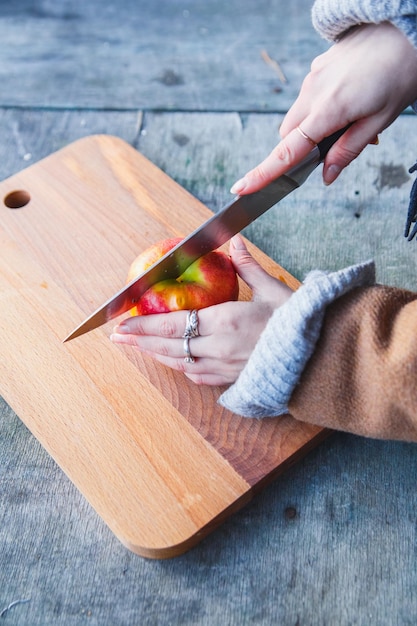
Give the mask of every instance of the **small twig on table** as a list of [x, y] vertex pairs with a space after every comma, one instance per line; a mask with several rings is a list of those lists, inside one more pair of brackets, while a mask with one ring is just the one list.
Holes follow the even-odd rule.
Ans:
[[287, 79], [280, 65], [276, 60], [272, 59], [266, 50], [262, 50], [261, 55], [264, 61], [275, 70], [279, 77], [282, 83], [287, 83]]
[[0, 618], [4, 617], [9, 610], [15, 606], [19, 604], [22, 604], [30, 602], [30, 598], [26, 599], [17, 600], [12, 602], [0, 612]]

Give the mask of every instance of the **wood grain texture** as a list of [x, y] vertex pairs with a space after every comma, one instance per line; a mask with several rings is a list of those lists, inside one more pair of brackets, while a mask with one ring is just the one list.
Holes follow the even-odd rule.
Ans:
[[[299, 423], [288, 416], [280, 420], [245, 420], [216, 405], [221, 388], [195, 386], [178, 372], [171, 371], [132, 350], [114, 346], [107, 340], [109, 325], [63, 346], [62, 340], [70, 328], [122, 285], [132, 259], [150, 244], [164, 237], [186, 235], [211, 214], [203, 205], [122, 140], [107, 136], [94, 136], [79, 141], [4, 181], [0, 187], [3, 199], [1, 240], [2, 262], [1, 276], [2, 320], [6, 331], [1, 368], [1, 387], [3, 395], [125, 545], [143, 556], [164, 557], [176, 555], [190, 547], [221, 519], [247, 501], [253, 489], [269, 480], [324, 437], [325, 431]], [[251, 245], [254, 254], [266, 268], [296, 288], [296, 280]], [[7, 208], [8, 197], [15, 192], [30, 194], [30, 202], [22, 208]], [[249, 291], [242, 286], [242, 297], [250, 297]], [[18, 333], [15, 326], [16, 315], [20, 321]]]
[[[0, 79], [3, 87], [0, 96], [0, 104], [10, 106], [113, 109], [196, 110], [228, 111], [233, 110], [257, 111], [286, 110], [295, 97], [312, 58], [327, 48], [328, 44], [316, 35], [310, 23], [309, 4], [304, 0], [284, 3], [280, 0], [261, 0], [257, 2], [186, 0], [180, 3], [170, 0], [147, 2], [143, 0], [107, 0], [103, 2], [83, 2], [72, 0], [57, 3], [52, 0], [20, 0], [0, 5]], [[281, 66], [287, 81], [261, 56], [264, 50]]]
[[[14, 606], [0, 621], [15, 626], [74, 626], [155, 625], [239, 626], [253, 624], [332, 624], [369, 626], [370, 622], [384, 626], [417, 622], [415, 526], [417, 456], [414, 445], [366, 440], [343, 434], [333, 435], [259, 493], [255, 498], [182, 557], [160, 561], [138, 558], [119, 541], [5, 401], [0, 401], [0, 610], [16, 599], [30, 598], [30, 602]], [[333, 188], [323, 189], [319, 175], [297, 192], [304, 200], [289, 197], [279, 212], [267, 213], [249, 235], [270, 256], [299, 276], [312, 267], [341, 266], [351, 254], [377, 257], [380, 277], [413, 285], [416, 248], [400, 237], [412, 177], [387, 177], [375, 182], [391, 162], [393, 174], [408, 162], [413, 150], [417, 119], [405, 115], [381, 136], [379, 148], [371, 147], [345, 171]], [[26, 110], [0, 110], [0, 171], [3, 179], [48, 154], [50, 145], [55, 149], [89, 133], [104, 132], [121, 135], [214, 210], [229, 197], [229, 180], [270, 147], [279, 118], [267, 114], [243, 116], [245, 124], [239, 127], [239, 114], [144, 114], [144, 135], [137, 132], [137, 115], [129, 112], [59, 111]], [[220, 156], [225, 160], [226, 172], [210, 180], [209, 172]], [[179, 132], [188, 134], [189, 142], [181, 146], [172, 137]], [[317, 216], [309, 210], [311, 197]], [[30, 151], [32, 161], [22, 159]]]

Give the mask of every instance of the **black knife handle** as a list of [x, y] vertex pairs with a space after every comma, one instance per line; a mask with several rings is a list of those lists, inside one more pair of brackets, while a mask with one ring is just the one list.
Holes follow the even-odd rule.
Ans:
[[317, 146], [319, 150], [320, 155], [320, 159], [322, 162], [330, 149], [334, 144], [345, 132], [349, 128], [351, 124], [349, 124], [343, 128], [337, 131], [328, 137], [324, 138], [321, 142], [319, 142]]

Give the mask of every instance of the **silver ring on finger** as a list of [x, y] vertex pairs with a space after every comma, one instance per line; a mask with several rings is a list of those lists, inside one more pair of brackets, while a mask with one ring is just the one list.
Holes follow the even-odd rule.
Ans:
[[190, 348], [189, 341], [190, 343], [190, 336], [186, 336], [185, 338], [184, 336], [183, 346], [183, 350], [185, 355], [184, 360], [185, 363], [193, 363], [196, 361], [195, 360], [191, 353]]
[[188, 311], [187, 315], [186, 324], [185, 330], [183, 336], [184, 338], [188, 337], [189, 338], [198, 337], [199, 335], [198, 322], [199, 324], [197, 310], [193, 309], [192, 311]]

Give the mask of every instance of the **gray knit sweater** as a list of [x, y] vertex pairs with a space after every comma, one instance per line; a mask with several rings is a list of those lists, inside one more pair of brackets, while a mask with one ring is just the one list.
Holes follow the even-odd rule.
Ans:
[[[314, 350], [320, 334], [326, 309], [329, 304], [355, 287], [371, 285], [375, 280], [375, 269], [372, 261], [330, 274], [316, 271], [310, 274], [302, 285], [285, 304], [274, 312], [239, 378], [219, 399], [220, 404], [238, 414], [248, 417], [263, 417], [283, 414], [288, 411], [288, 403], [306, 365]], [[403, 31], [413, 45], [417, 48], [417, 1], [403, 0], [316, 0], [312, 10], [313, 25], [324, 38], [335, 41], [348, 29], [362, 23], [377, 23], [388, 21]]]
[[336, 41], [346, 31], [353, 26], [365, 23], [380, 23], [388, 20], [403, 32], [417, 49], [417, 2], [412, 0], [316, 0], [312, 9], [312, 23], [321, 36], [330, 41]]

